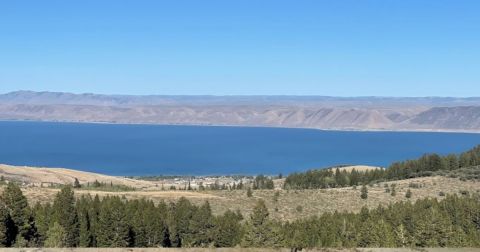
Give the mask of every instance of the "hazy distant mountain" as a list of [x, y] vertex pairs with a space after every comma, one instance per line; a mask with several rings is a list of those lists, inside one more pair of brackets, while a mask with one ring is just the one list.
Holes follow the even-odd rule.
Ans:
[[373, 106], [378, 107], [417, 106], [455, 106], [480, 105], [480, 97], [464, 98], [442, 97], [350, 97], [310, 96], [200, 96], [156, 95], [139, 96], [129, 95], [78, 94], [59, 92], [46, 92], [18, 91], [5, 94], [0, 94], [0, 104], [40, 104], [42, 105], [51, 104], [90, 105], [113, 106], [126, 106], [153, 105], [306, 105], [359, 106], [366, 107]]
[[136, 123], [206, 125], [268, 126], [281, 127], [293, 127], [329, 129], [378, 130], [480, 131], [480, 98], [451, 98], [429, 97], [421, 98], [355, 97], [298, 96], [131, 96], [19, 91], [0, 95], [0, 120], [34, 120], [90, 122]]

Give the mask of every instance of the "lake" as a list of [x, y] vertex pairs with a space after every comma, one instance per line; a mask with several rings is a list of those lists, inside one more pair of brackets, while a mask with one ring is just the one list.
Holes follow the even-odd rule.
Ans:
[[407, 132], [377, 132], [327, 131], [307, 129], [236, 127], [136, 125], [72, 123], [26, 122], [2, 121], [0, 125], [0, 163], [5, 164], [50, 167], [63, 167], [115, 175], [178, 175], [269, 174], [288, 173], [343, 164], [360, 164], [380, 166], [386, 166], [395, 161], [415, 158], [425, 153], [458, 153], [480, 144], [480, 134]]

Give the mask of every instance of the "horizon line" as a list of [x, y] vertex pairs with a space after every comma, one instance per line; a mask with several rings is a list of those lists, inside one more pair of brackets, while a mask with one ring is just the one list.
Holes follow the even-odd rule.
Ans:
[[302, 95], [294, 94], [131, 94], [109, 93], [80, 92], [62, 91], [53, 91], [45, 90], [41, 91], [27, 90], [15, 90], [2, 93], [0, 93], [0, 96], [18, 93], [45, 93], [60, 94], [83, 95], [117, 96], [130, 96], [135, 97], [149, 96], [192, 97], [299, 97], [326, 98], [379, 98], [400, 99], [404, 98], [415, 99], [427, 98], [434, 99], [444, 99], [448, 98], [453, 99], [480, 99], [480, 96], [440, 96], [436, 95], [426, 96], [394, 96], [372, 95], [352, 96], [330, 95], [315, 94], [311, 95], [301, 94]]

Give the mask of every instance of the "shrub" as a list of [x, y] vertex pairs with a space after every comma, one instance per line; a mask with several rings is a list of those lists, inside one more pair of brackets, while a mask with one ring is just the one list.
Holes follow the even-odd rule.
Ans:
[[366, 186], [364, 184], [361, 189], [361, 198], [363, 199], [367, 199], [368, 197], [368, 190]]
[[280, 192], [278, 191], [277, 190], [274, 194], [273, 199], [274, 202], [278, 202], [278, 200], [280, 196]]
[[405, 195], [406, 198], [409, 199], [411, 198], [412, 194], [410, 190], [411, 189], [408, 189]]
[[247, 197], [252, 197], [253, 195], [251, 188], [248, 188], [247, 191]]
[[409, 182], [409, 188], [413, 188], [417, 189], [422, 187], [422, 185], [420, 184], [411, 182], [410, 184]]

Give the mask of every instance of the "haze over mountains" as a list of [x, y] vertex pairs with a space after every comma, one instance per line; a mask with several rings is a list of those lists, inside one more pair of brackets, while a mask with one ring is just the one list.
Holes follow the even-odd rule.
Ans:
[[135, 123], [193, 125], [221, 125], [290, 127], [343, 130], [400, 130], [480, 132], [480, 97], [464, 98], [434, 97], [401, 98], [381, 97], [339, 97], [317, 96], [173, 96], [157, 95], [143, 96], [80, 94], [48, 92], [19, 91], [0, 95], [0, 120], [30, 120], [84, 122]]

